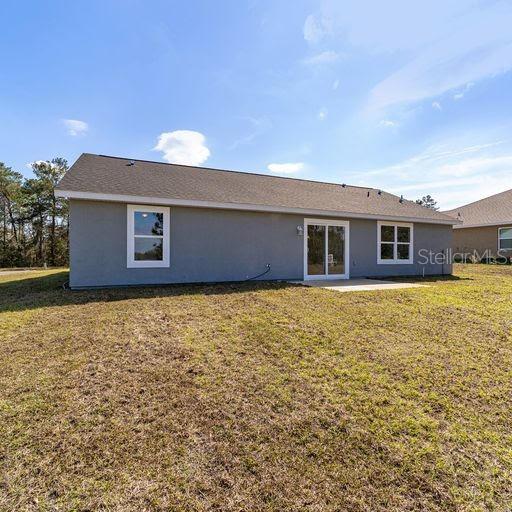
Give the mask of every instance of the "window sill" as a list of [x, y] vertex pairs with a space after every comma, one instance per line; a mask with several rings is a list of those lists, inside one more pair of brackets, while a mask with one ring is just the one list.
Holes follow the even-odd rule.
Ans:
[[171, 267], [169, 263], [164, 261], [160, 262], [149, 262], [144, 261], [140, 262], [130, 262], [127, 264], [127, 268], [167, 268]]

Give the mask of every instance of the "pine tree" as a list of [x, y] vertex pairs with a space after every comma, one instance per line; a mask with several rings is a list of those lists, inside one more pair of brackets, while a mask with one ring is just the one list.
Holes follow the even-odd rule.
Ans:
[[433, 198], [432, 196], [428, 195], [416, 200], [416, 203], [427, 208], [434, 210], [439, 210], [439, 207], [437, 207], [437, 203]]

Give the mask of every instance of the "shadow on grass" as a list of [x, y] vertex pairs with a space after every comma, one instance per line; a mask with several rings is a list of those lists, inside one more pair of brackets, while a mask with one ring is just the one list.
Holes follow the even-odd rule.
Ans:
[[273, 281], [261, 281], [222, 283], [177, 284], [155, 285], [133, 286], [72, 291], [63, 287], [68, 281], [69, 272], [63, 271], [48, 275], [9, 281], [0, 284], [0, 313], [39, 308], [125, 300], [202, 294], [207, 295], [227, 294], [275, 289], [281, 289], [300, 286], [292, 283]]
[[[175, 297], [187, 295], [216, 295], [299, 287], [302, 285], [281, 281], [261, 281], [218, 283], [176, 284], [132, 286], [71, 291], [64, 288], [69, 278], [69, 271], [61, 271], [47, 275], [16, 279], [0, 283], [0, 312], [10, 312], [47, 307], [54, 307], [92, 303], [163, 297]], [[424, 278], [419, 276], [403, 277], [380, 277], [377, 279], [397, 282], [416, 283], [420, 284], [465, 281], [472, 281], [472, 278], [449, 275], [442, 276], [428, 276]]]

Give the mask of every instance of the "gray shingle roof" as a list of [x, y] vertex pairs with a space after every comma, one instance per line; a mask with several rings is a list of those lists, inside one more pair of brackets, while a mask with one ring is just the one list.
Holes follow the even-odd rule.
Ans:
[[249, 209], [273, 211], [293, 211], [299, 213], [312, 213], [353, 217], [409, 219], [414, 221], [452, 224], [457, 222], [451, 217], [405, 200], [401, 203], [397, 196], [374, 189], [240, 172], [136, 160], [130, 165], [130, 159], [89, 154], [82, 154], [56, 188], [62, 196], [103, 199], [99, 195], [116, 196], [131, 196], [135, 202], [145, 198], [151, 198], [160, 204], [183, 204], [193, 202], [199, 205], [221, 207], [220, 203], [234, 209]]
[[444, 213], [462, 221], [462, 227], [493, 225], [512, 224], [512, 189], [480, 200], [445, 212]]

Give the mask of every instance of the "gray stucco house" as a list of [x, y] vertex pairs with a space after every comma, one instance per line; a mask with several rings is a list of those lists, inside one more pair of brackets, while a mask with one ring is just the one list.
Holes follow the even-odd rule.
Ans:
[[[89, 154], [82, 154], [57, 187], [57, 195], [70, 199], [70, 284], [71, 288], [145, 284], [239, 281], [252, 278], [278, 280], [333, 279], [451, 273], [451, 264], [439, 258], [452, 246], [452, 227], [458, 220], [380, 190], [265, 175], [161, 163]], [[428, 252], [438, 255], [436, 259], [426, 257]]]

